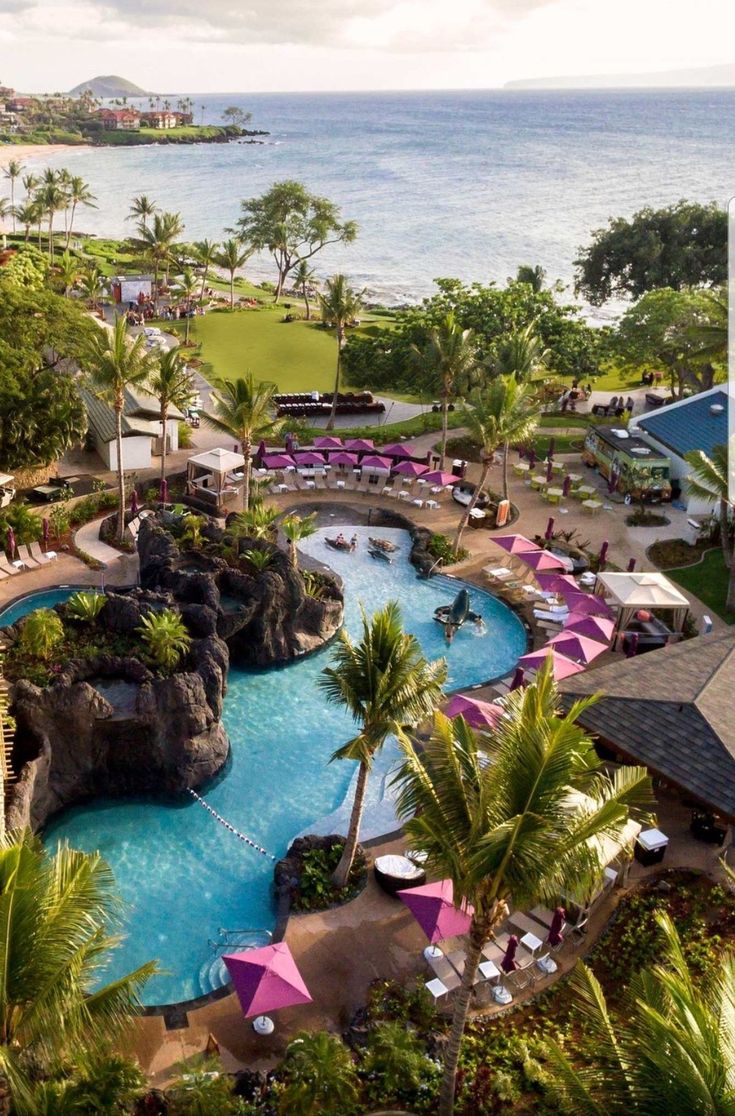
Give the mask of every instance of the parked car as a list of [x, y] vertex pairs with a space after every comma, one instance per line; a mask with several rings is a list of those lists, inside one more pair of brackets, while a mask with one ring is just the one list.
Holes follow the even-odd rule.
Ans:
[[[469, 505], [475, 492], [477, 485], [467, 481], [462, 481], [452, 487], [452, 498], [458, 503], [466, 507]], [[490, 496], [485, 492], [481, 492], [479, 497], [475, 506], [481, 508], [487, 507], [490, 502]]]

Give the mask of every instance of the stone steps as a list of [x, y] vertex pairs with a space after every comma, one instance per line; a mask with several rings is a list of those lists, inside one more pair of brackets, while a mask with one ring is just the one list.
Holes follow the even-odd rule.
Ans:
[[223, 959], [223, 954], [236, 952], [269, 944], [271, 939], [270, 932], [250, 930], [239, 932], [229, 932], [221, 938], [219, 942], [213, 946], [211, 955], [204, 961], [199, 970], [197, 983], [200, 995], [207, 995], [224, 987], [230, 982], [229, 974]]

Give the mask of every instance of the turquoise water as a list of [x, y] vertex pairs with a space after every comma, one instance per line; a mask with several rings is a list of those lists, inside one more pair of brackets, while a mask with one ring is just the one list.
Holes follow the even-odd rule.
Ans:
[[64, 603], [77, 589], [70, 587], [62, 587], [31, 593], [17, 601], [0, 612], [0, 627], [5, 627], [13, 624], [33, 610], [44, 608], [52, 608], [58, 604]]
[[[155, 956], [166, 971], [148, 984], [145, 1000], [152, 1005], [187, 1000], [210, 990], [200, 982], [200, 969], [212, 955], [209, 939], [216, 940], [220, 930], [273, 929], [274, 915], [271, 891], [273, 862], [237, 840], [193, 800], [174, 805], [148, 801], [107, 801], [69, 810], [48, 827], [47, 842], [67, 839], [73, 846], [87, 850], [100, 849], [112, 867], [127, 906], [127, 941], [115, 956], [109, 976], [119, 974]], [[232, 758], [224, 775], [202, 794], [219, 814], [279, 858], [294, 835], [338, 806], [353, 774], [351, 763], [327, 763], [332, 752], [352, 733], [351, 721], [341, 710], [324, 704], [316, 683], [331, 654], [328, 649], [281, 669], [259, 671], [231, 669], [223, 717], [232, 743]], [[332, 566], [346, 582], [346, 625], [354, 635], [359, 631], [361, 602], [369, 613], [392, 598], [400, 601], [405, 627], [419, 638], [428, 658], [447, 654], [451, 688], [465, 687], [509, 671], [525, 649], [525, 632], [517, 616], [490, 595], [471, 588], [472, 607], [483, 614], [487, 625], [484, 635], [475, 628], [460, 631], [449, 649], [444, 645], [441, 627], [432, 618], [434, 607], [451, 601], [460, 586], [445, 577], [420, 582], [408, 562], [408, 534], [398, 530], [381, 530], [403, 548], [392, 566], [370, 559], [363, 547], [370, 528], [354, 529], [362, 541], [356, 554], [342, 554], [326, 548], [323, 530], [302, 544], [302, 550]]]

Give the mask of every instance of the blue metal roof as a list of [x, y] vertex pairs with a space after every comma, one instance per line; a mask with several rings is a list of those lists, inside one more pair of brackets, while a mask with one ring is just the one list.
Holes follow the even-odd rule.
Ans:
[[[726, 390], [706, 394], [695, 395], [680, 405], [666, 407], [657, 412], [645, 415], [636, 424], [681, 458], [690, 450], [702, 450], [710, 456], [716, 445], [728, 444], [728, 398]], [[719, 404], [723, 409], [718, 413], [712, 413], [711, 407]]]

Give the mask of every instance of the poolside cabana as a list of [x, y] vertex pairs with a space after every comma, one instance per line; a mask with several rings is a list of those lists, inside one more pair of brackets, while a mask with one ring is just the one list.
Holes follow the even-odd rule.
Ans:
[[193, 504], [212, 514], [221, 514], [238, 509], [241, 506], [245, 459], [243, 455], [221, 448], [217, 448], [191, 457], [187, 463], [186, 495]]
[[682, 632], [689, 607], [689, 602], [682, 592], [663, 574], [658, 572], [615, 572], [598, 574], [594, 594], [603, 598], [618, 611], [617, 628], [624, 632], [639, 610], [655, 611], [664, 610], [671, 614], [670, 628], [675, 632]]

